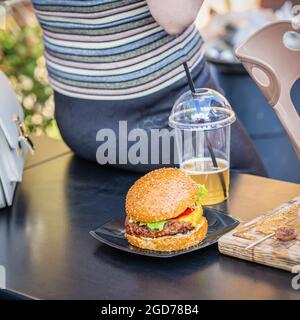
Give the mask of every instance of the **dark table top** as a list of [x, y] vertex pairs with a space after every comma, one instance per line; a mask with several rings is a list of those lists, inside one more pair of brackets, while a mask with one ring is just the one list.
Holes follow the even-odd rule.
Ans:
[[[128, 254], [99, 243], [89, 235], [89, 231], [97, 227], [111, 218], [124, 213], [124, 204], [126, 191], [139, 175], [127, 172], [114, 170], [81, 160], [64, 151], [56, 157], [50, 156], [25, 171], [24, 180], [18, 187], [13, 208], [0, 210], [0, 265], [6, 266], [8, 290], [39, 299], [235, 299], [300, 299], [300, 291], [294, 291], [291, 287], [292, 274], [287, 272], [221, 255], [215, 245], [208, 248], [172, 259], [158, 259]], [[217, 207], [225, 212], [246, 221], [300, 194], [300, 185], [283, 182], [246, 175], [233, 175], [232, 179], [230, 201]]]

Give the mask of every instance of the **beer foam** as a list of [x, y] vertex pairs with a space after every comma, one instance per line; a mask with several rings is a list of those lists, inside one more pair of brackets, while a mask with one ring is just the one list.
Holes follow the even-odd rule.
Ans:
[[[197, 175], [202, 174], [200, 175], [214, 174], [218, 173], [223, 172], [229, 169], [229, 162], [225, 160], [220, 158], [216, 158], [218, 165], [223, 165], [222, 168], [215, 169], [212, 165], [212, 160], [209, 158], [196, 158], [185, 161], [181, 166], [181, 169], [190, 175]], [[206, 170], [202, 170], [204, 166], [205, 162], [211, 164], [211, 170], [207, 171]], [[200, 163], [199, 164], [199, 170], [195, 170], [194, 167], [197, 166], [192, 164]], [[191, 165], [191, 163], [193, 168], [186, 168], [187, 165]]]

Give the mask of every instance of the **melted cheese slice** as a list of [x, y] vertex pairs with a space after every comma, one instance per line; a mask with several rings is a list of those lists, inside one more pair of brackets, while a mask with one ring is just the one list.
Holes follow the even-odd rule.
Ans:
[[200, 224], [201, 224], [203, 217], [203, 211], [201, 207], [197, 207], [193, 212], [186, 216], [181, 217], [177, 219], [173, 219], [176, 221], [183, 222], [187, 222], [192, 224], [195, 228]]

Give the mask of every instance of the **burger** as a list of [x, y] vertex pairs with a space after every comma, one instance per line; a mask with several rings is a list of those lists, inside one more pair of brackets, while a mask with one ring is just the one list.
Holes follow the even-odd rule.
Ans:
[[191, 177], [179, 169], [173, 168], [164, 168], [150, 172], [135, 182], [128, 192], [126, 198], [126, 206], [125, 235], [129, 243], [134, 246], [144, 249], [170, 252], [184, 249], [199, 244], [206, 236], [208, 228], [208, 224], [200, 204], [200, 197], [205, 188], [196, 184]]

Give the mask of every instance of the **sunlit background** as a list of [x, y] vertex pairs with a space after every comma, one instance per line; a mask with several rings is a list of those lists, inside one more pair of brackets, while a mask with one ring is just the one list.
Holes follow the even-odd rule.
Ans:
[[[239, 64], [234, 55], [234, 49], [250, 35], [265, 24], [282, 19], [290, 18], [292, 6], [300, 3], [300, 1], [268, 0], [206, 0], [196, 22], [207, 43], [207, 51], [213, 72], [224, 92], [251, 136], [269, 172], [272, 177], [296, 182], [300, 182], [300, 166], [281, 125], [261, 94], [247, 74], [243, 71], [235, 69]], [[54, 113], [53, 93], [48, 83], [40, 29], [34, 14], [30, 0], [13, 0], [11, 1], [0, 1], [0, 3], [5, 4], [5, 10], [0, 8], [0, 68], [9, 78], [25, 111], [25, 121], [30, 132], [35, 135], [46, 135], [59, 140], [60, 136], [53, 117]], [[278, 145], [277, 149], [270, 145]]]
[[6, 5], [6, 15], [5, 23], [2, 23], [4, 27], [0, 32], [0, 69], [8, 76], [23, 107], [25, 112], [25, 121], [30, 132], [36, 135], [40, 135], [45, 134], [51, 137], [59, 138], [59, 134], [53, 116], [54, 110], [53, 93], [48, 83], [45, 65], [45, 60], [43, 56], [43, 46], [41, 40], [41, 30], [38, 24], [31, 6], [30, 1], [4, 1]]

